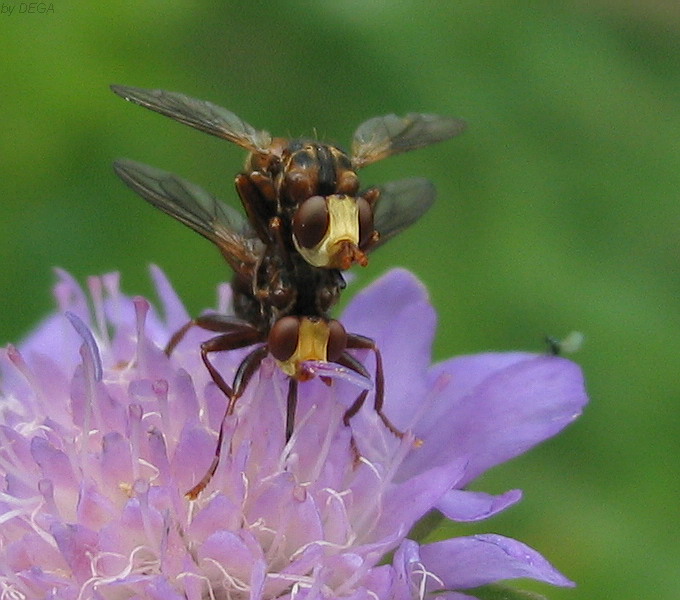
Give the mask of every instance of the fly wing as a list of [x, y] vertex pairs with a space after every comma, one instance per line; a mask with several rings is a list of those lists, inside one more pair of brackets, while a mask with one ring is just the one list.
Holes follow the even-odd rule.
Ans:
[[119, 159], [114, 164], [114, 169], [118, 176], [134, 191], [151, 204], [189, 227], [217, 245], [234, 271], [247, 277], [251, 276], [255, 269], [259, 254], [263, 251], [262, 246], [249, 224], [240, 213], [218, 200], [201, 188], [172, 174], [147, 165], [126, 159]]
[[235, 114], [226, 109], [206, 101], [198, 100], [182, 94], [163, 90], [153, 90], [117, 85], [111, 85], [112, 91], [127, 100], [169, 117], [180, 122], [215, 136], [226, 139], [252, 152], [268, 153], [272, 138], [268, 132], [254, 128]]
[[392, 114], [370, 119], [359, 126], [354, 135], [352, 146], [352, 165], [357, 169], [392, 155], [412, 150], [445, 140], [461, 133], [466, 127], [465, 121], [458, 119], [429, 114], [410, 113], [402, 117]]
[[375, 245], [371, 246], [371, 251], [380, 246], [418, 220], [433, 204], [436, 193], [434, 186], [430, 181], [422, 178], [411, 178], [388, 183], [379, 187], [380, 193], [374, 213], [374, 228], [381, 235]]

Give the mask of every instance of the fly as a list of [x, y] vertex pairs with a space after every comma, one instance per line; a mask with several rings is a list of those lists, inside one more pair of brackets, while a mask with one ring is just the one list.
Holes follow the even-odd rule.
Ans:
[[[265, 358], [271, 356], [289, 378], [285, 432], [287, 442], [294, 430], [298, 385], [316, 375], [309, 363], [332, 363], [371, 380], [368, 370], [348, 350], [367, 349], [375, 355], [373, 407], [387, 428], [398, 437], [405, 435], [384, 415], [384, 374], [380, 350], [371, 338], [349, 332], [329, 314], [345, 286], [342, 271], [354, 263], [367, 264], [367, 255], [417, 220], [434, 203], [434, 185], [422, 178], [405, 179], [360, 191], [357, 169], [390, 155], [428, 145], [460, 133], [465, 125], [459, 120], [413, 113], [401, 118], [391, 115], [368, 120], [356, 130], [350, 155], [336, 147], [311, 140], [287, 140], [256, 129], [226, 109], [176, 93], [112, 85], [112, 90], [126, 99], [244, 147], [249, 151], [244, 170], [235, 177], [236, 188], [245, 212], [245, 217], [201, 188], [170, 173], [125, 158], [114, 162], [114, 169], [123, 181], [146, 201], [196, 231], [216, 245], [234, 273], [232, 280], [234, 315], [208, 314], [191, 320], [171, 337], [165, 351], [169, 356], [190, 328], [197, 326], [217, 334], [200, 345], [201, 358], [215, 384], [228, 399], [225, 417], [233, 414], [238, 401]], [[210, 360], [211, 353], [253, 347], [237, 368], [233, 381], [227, 382]], [[219, 464], [223, 434], [223, 418], [213, 461], [205, 476], [186, 495], [194, 500], [208, 484]], [[365, 403], [370, 390], [364, 389], [344, 413], [345, 426]]]
[[[430, 145], [460, 134], [465, 128], [465, 122], [459, 119], [429, 114], [410, 113], [402, 117], [392, 114], [369, 119], [356, 129], [349, 154], [336, 146], [309, 139], [285, 139], [255, 128], [229, 110], [208, 102], [173, 92], [114, 85], [111, 90], [125, 99], [195, 128], [237, 144], [249, 152], [243, 170], [235, 178], [236, 188], [248, 218], [261, 241], [266, 244], [282, 244], [288, 252], [298, 251], [312, 266], [345, 270], [356, 263], [364, 266], [368, 264], [367, 252], [419, 219], [431, 207], [435, 192], [415, 189], [413, 195], [398, 194], [400, 205], [395, 205], [395, 198], [382, 199], [383, 189], [372, 186], [360, 192], [359, 169], [390, 156]], [[392, 226], [389, 233], [375, 223], [377, 210], [391, 211]], [[427, 188], [430, 184], [424, 180], [411, 180], [410, 186]], [[387, 206], [379, 210], [380, 203]]]

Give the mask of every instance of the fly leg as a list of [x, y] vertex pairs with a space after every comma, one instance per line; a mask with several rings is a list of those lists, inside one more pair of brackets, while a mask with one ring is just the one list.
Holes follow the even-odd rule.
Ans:
[[231, 404], [232, 389], [213, 365], [208, 358], [209, 353], [232, 350], [246, 347], [266, 340], [265, 336], [254, 326], [246, 321], [231, 316], [218, 314], [209, 314], [192, 319], [175, 333], [169, 341], [165, 349], [165, 354], [170, 355], [178, 344], [192, 327], [196, 326], [209, 331], [221, 334], [202, 343], [200, 347], [201, 358], [216, 385], [229, 399]]
[[[395, 426], [391, 422], [383, 412], [384, 396], [384, 374], [381, 354], [373, 339], [356, 334], [347, 334], [347, 348], [354, 349], [367, 349], [374, 352], [376, 359], [374, 409], [386, 427], [401, 440], [405, 434]], [[370, 379], [370, 376], [364, 366], [345, 351], [336, 362]], [[347, 426], [349, 419], [358, 412], [364, 403], [369, 392], [365, 389], [345, 413], [343, 420]]]
[[[216, 472], [220, 460], [222, 448], [226, 418], [233, 414], [237, 400], [243, 395], [248, 383], [268, 352], [267, 346], [261, 346], [249, 353], [240, 364], [235, 377], [233, 389], [228, 386], [207, 359], [203, 360], [209, 367], [212, 376], [214, 371], [221, 381], [229, 390], [229, 402], [221, 422], [214, 456], [210, 466], [200, 481], [185, 494], [188, 499], [193, 500], [204, 490]], [[201, 351], [204, 357], [204, 352], [217, 351], [209, 348], [205, 351], [205, 346], [214, 341], [217, 345], [228, 333], [203, 343]], [[214, 382], [224, 391], [217, 380], [213, 377]]]
[[[353, 403], [345, 412], [343, 416], [343, 424], [349, 428], [351, 418], [357, 414], [363, 405], [367, 397], [369, 390], [363, 390]], [[345, 352], [336, 362], [359, 373], [364, 376], [370, 378], [370, 376], [363, 366], [350, 355]], [[350, 443], [350, 447], [353, 458], [353, 463], [355, 467], [359, 464], [362, 456], [360, 452], [353, 434], [351, 432]]]
[[255, 171], [248, 175], [241, 173], [235, 177], [235, 186], [249, 221], [253, 226], [258, 236], [265, 244], [269, 244], [271, 240], [267, 225], [276, 211], [276, 193], [271, 178]]
[[265, 336], [256, 328], [247, 322], [225, 315], [213, 314], [202, 316], [192, 320], [174, 334], [164, 352], [169, 355], [191, 327], [196, 326], [221, 334], [202, 343], [200, 347], [201, 358], [214, 382], [228, 399], [228, 405], [221, 423], [214, 458], [206, 474], [186, 495], [188, 499], [195, 499], [207, 485], [214, 474], [219, 463], [224, 433], [225, 417], [232, 414], [237, 400], [243, 393], [245, 387], [267, 352], [266, 346], [257, 348], [244, 359], [238, 369], [234, 382], [234, 389], [230, 386], [208, 358], [210, 353], [232, 350], [249, 346], [265, 340]]
[[[249, 382], [263, 360], [269, 353], [269, 347], [265, 345], [256, 349], [247, 356], [238, 368], [234, 381], [232, 396], [225, 416], [232, 414], [237, 400], [242, 396]], [[298, 381], [293, 376], [289, 380], [289, 384], [287, 396], [287, 411], [286, 416], [285, 439], [286, 443], [291, 439], [294, 428], [295, 416], [297, 403]]]
[[287, 399], [286, 427], [285, 432], [285, 438], [286, 444], [289, 442], [294, 430], [295, 415], [297, 404], [297, 400], [298, 382], [296, 378], [290, 377]]
[[253, 226], [259, 238], [269, 247], [275, 247], [278, 251], [278, 256], [283, 257], [286, 262], [286, 267], [292, 270], [292, 263], [289, 258], [290, 248], [290, 243], [286, 241], [291, 234], [285, 228], [279, 213], [281, 210], [276, 190], [272, 178], [260, 172], [254, 171], [249, 174], [238, 174], [235, 180], [236, 188], [249, 221]]
[[[173, 334], [165, 347], [164, 352], [169, 357], [176, 347], [183, 339], [190, 329], [196, 326], [206, 330], [222, 334], [229, 334], [240, 331], [243, 335], [250, 331], [252, 336], [262, 338], [250, 343], [255, 343], [265, 338], [253, 325], [246, 321], [237, 317], [215, 313], [210, 313], [193, 319], [188, 322]], [[249, 345], [246, 343], [229, 348], [225, 348], [225, 350], [240, 348]]]

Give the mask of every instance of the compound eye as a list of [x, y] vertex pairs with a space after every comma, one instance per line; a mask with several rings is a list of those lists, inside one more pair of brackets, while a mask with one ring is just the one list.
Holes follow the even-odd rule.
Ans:
[[362, 197], [358, 197], [357, 200], [359, 227], [359, 247], [362, 248], [369, 240], [373, 234], [374, 230], [373, 215], [373, 210], [367, 201]]
[[289, 359], [294, 353], [297, 347], [298, 343], [300, 324], [298, 318], [291, 316], [287, 316], [278, 320], [271, 329], [268, 338], [268, 345], [270, 353], [278, 360], [283, 362]]
[[328, 231], [330, 220], [326, 199], [321, 196], [312, 196], [301, 203], [294, 216], [293, 221], [293, 232], [299, 244], [304, 248], [311, 249], [318, 245], [324, 238]]
[[329, 362], [333, 362], [337, 361], [345, 350], [347, 345], [347, 334], [343, 325], [338, 320], [332, 320], [328, 322], [329, 334], [327, 348], [327, 359]]

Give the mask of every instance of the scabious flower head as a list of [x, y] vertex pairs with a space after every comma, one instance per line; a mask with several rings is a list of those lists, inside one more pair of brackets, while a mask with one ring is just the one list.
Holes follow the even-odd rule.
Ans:
[[[468, 598], [463, 590], [505, 579], [528, 577], [566, 587], [572, 583], [525, 544], [495, 534], [460, 537], [423, 545], [406, 538], [416, 521], [435, 508], [454, 521], [480, 521], [519, 500], [517, 489], [496, 497], [464, 489], [479, 474], [553, 435], [577, 417], [586, 400], [581, 373], [573, 363], [559, 357], [522, 353], [496, 353], [459, 357], [431, 366], [430, 350], [436, 319], [423, 286], [405, 270], [394, 270], [354, 298], [341, 320], [348, 330], [375, 338], [382, 351], [386, 378], [385, 412], [397, 426], [412, 433], [400, 440], [387, 430], [368, 402], [347, 428], [342, 415], [361, 390], [356, 381], [343, 379], [341, 371], [329, 386], [318, 378], [300, 384], [295, 433], [287, 445], [284, 438], [286, 377], [268, 357], [226, 423], [222, 459], [210, 484], [194, 502], [184, 495], [202, 477], [211, 461], [226, 402], [199, 358], [198, 345], [211, 334], [193, 329], [168, 359], [162, 351], [170, 336], [190, 318], [160, 270], [152, 270], [162, 307], [163, 319], [146, 300], [122, 295], [115, 275], [89, 280], [89, 300], [69, 275], [60, 271], [56, 291], [60, 311], [47, 319], [17, 348], [10, 346], [0, 355], [0, 470], [5, 481], [0, 496], [0, 597], [17, 599], [50, 598], [70, 600], [295, 598], [402, 599], [431, 597]], [[247, 350], [214, 354], [215, 365], [229, 382]], [[222, 285], [218, 309], [228, 311], [229, 287]], [[359, 359], [372, 368], [373, 356], [359, 352]], [[415, 449], [415, 435], [424, 443]]]

